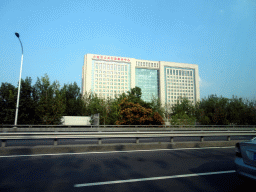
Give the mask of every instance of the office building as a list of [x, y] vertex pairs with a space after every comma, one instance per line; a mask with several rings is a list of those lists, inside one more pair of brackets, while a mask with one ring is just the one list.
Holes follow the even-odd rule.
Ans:
[[84, 63], [82, 71], [82, 94], [89, 93], [95, 93], [101, 97], [108, 98], [106, 97], [114, 98], [115, 94], [121, 94], [128, 91], [136, 86], [141, 88], [142, 92], [142, 99], [149, 102], [153, 97], [160, 98], [162, 104], [172, 104], [176, 102], [179, 96], [186, 97], [192, 102], [194, 103], [199, 100], [200, 96], [199, 87], [199, 78], [198, 65], [161, 61], [153, 61], [122, 57], [91, 54], [86, 54], [84, 57]]

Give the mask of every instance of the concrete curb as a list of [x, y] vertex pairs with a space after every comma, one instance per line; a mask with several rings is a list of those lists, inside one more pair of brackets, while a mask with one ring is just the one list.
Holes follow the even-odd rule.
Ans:
[[165, 143], [150, 143], [142, 144], [144, 143], [136, 144], [115, 144], [93, 145], [72, 145], [46, 146], [24, 147], [10, 147], [0, 148], [0, 155], [23, 155], [42, 154], [65, 153], [89, 152], [115, 151], [119, 151], [142, 150], [165, 149], [188, 148], [193, 148], [216, 147], [223, 147], [234, 146], [238, 142], [243, 142], [240, 140], [235, 140], [233, 141], [216, 141], [194, 142], [187, 142]]

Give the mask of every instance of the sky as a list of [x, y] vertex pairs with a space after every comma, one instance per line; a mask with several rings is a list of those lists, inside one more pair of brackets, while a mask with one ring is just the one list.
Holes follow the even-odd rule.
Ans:
[[37, 79], [47, 74], [52, 82], [56, 80], [62, 85], [76, 82], [81, 88], [82, 67], [85, 54], [89, 53], [93, 54], [126, 57], [156, 61], [166, 61], [182, 63], [197, 64], [199, 68], [200, 90], [200, 99], [205, 98], [213, 94], [228, 98], [233, 96], [256, 100], [256, 0], [227, 0], [223, 1], [217, 0], [157, 0], [42, 0], [38, 1], [32, 0], [0, 0], [0, 83], [7, 82], [18, 86], [21, 61], [21, 45], [14, 32], [19, 32], [24, 51], [22, 78], [31, 77], [33, 85]]

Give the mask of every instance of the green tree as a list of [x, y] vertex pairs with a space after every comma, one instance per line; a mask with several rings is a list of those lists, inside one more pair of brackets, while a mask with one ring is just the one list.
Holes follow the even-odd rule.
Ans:
[[162, 107], [160, 98], [152, 97], [152, 99], [150, 103], [150, 108], [154, 111], [152, 112], [156, 112], [163, 118], [164, 116], [164, 111], [165, 113], [164, 107]]
[[0, 89], [0, 123], [3, 124], [14, 124], [15, 114], [16, 105], [17, 95], [17, 88], [16, 88], [12, 85], [11, 84], [6, 82], [7, 83], [2, 83]]
[[131, 89], [131, 91], [129, 93], [130, 96], [134, 96], [136, 98], [140, 99], [142, 95], [141, 88], [140, 88], [136, 86], [134, 87], [136, 88]]
[[21, 83], [20, 98], [19, 105], [18, 120], [18, 124], [35, 124], [37, 123], [36, 110], [36, 102], [35, 89], [32, 85], [32, 81], [31, 77], [26, 77], [26, 79], [25, 80], [21, 79]]
[[191, 117], [187, 115], [188, 114], [181, 112], [183, 113], [179, 113], [172, 116], [171, 123], [173, 125], [194, 125], [195, 123], [196, 118], [195, 117]]
[[121, 109], [119, 104], [121, 103], [123, 99], [127, 97], [127, 96], [124, 92], [123, 94], [117, 95], [116, 95], [114, 99], [108, 99], [107, 102], [106, 109], [107, 107], [106, 113], [107, 111], [107, 119], [106, 124], [111, 125], [115, 125], [117, 120], [119, 119], [120, 113], [120, 109]]
[[85, 109], [83, 114], [87, 116], [90, 116], [99, 113], [100, 115], [100, 125], [102, 125], [106, 124], [107, 116], [106, 101], [98, 96], [97, 94], [95, 94], [89, 93], [85, 95], [83, 99], [84, 101], [84, 109]]
[[228, 111], [229, 99], [221, 97], [219, 99], [218, 97], [217, 104], [216, 102], [213, 116], [213, 120], [214, 124], [219, 125], [228, 125], [229, 123], [227, 116], [228, 118]]
[[[161, 105], [160, 99], [158, 98], [153, 97], [151, 102], [146, 102], [143, 100], [141, 98], [142, 95], [141, 88], [137, 87], [133, 88], [132, 87], [131, 91], [128, 91], [127, 94], [123, 93], [122, 95], [120, 95], [113, 100], [112, 100], [109, 113], [108, 114], [108, 118], [109, 116], [111, 120], [110, 122], [111, 124], [115, 122], [115, 123], [121, 118], [119, 118], [121, 114], [120, 114], [122, 110], [121, 109], [121, 104], [126, 97], [128, 103], [129, 102], [130, 102], [134, 104], [139, 104], [136, 106], [140, 106], [146, 109], [150, 109], [152, 110], [152, 114], [151, 112], [150, 117], [153, 118], [152, 121], [147, 122], [143, 120], [142, 120], [139, 122], [154, 124], [163, 124], [163, 118], [162, 118], [164, 114], [164, 109]], [[141, 110], [141, 108], [137, 109], [140, 110]], [[158, 121], [157, 119], [158, 117]]]
[[65, 110], [63, 114], [65, 116], [80, 116], [83, 114], [83, 110], [84, 106], [81, 94], [80, 93], [80, 88], [78, 87], [76, 82], [72, 83], [68, 85], [64, 84], [63, 88], [61, 89], [61, 93], [64, 99]]
[[218, 97], [215, 95], [211, 95], [206, 99], [202, 99], [196, 106], [196, 117], [198, 121], [200, 124], [211, 125], [227, 125], [231, 123], [230, 118], [230, 100], [227, 98], [222, 97]]
[[[121, 111], [121, 107], [120, 105], [125, 98], [126, 98], [127, 102], [130, 102], [134, 104], [137, 104], [142, 107], [146, 109], [151, 109], [153, 113], [150, 113], [150, 118], [152, 118], [150, 122], [150, 124], [159, 124], [163, 123], [162, 117], [159, 113], [163, 114], [163, 110], [161, 107], [160, 100], [158, 99], [153, 100], [151, 103], [146, 102], [141, 99], [141, 89], [138, 87], [136, 87], [132, 89], [128, 93], [124, 93], [119, 95], [116, 95], [115, 98], [110, 99], [112, 98], [103, 99], [99, 97], [95, 94], [87, 93], [83, 98], [84, 107], [83, 108], [84, 110], [83, 115], [89, 116], [98, 113], [100, 113], [100, 124], [103, 125], [112, 125], [117, 123], [117, 121], [120, 121]], [[146, 123], [145, 119], [141, 122]]]
[[171, 124], [174, 125], [190, 125], [195, 124], [196, 119], [195, 112], [195, 107], [192, 103], [191, 101], [190, 101], [186, 98], [180, 97], [177, 101], [177, 103], [172, 106], [171, 107], [171, 112], [172, 110], [171, 117]]
[[[146, 102], [143, 100], [141, 98], [142, 95], [141, 88], [137, 87], [133, 88], [132, 87], [131, 91], [128, 91], [127, 94], [123, 93], [122, 95], [116, 96], [114, 100], [111, 101], [110, 109], [108, 115], [109, 120], [110, 118], [110, 123], [112, 124], [117, 122], [117, 120], [120, 120], [121, 107], [120, 103], [121, 104], [126, 97], [128, 103], [129, 102], [130, 102], [134, 104], [140, 104], [138, 105], [146, 109], [150, 109], [153, 111], [152, 112], [150, 115], [150, 117], [154, 118], [149, 122], [147, 123], [154, 124], [163, 124], [164, 109], [161, 105], [160, 99], [158, 98], [153, 97], [151, 102]], [[146, 123], [146, 121], [141, 120], [141, 122]]]
[[233, 96], [231, 100], [230, 98], [230, 102], [227, 111], [228, 109], [228, 118], [230, 122], [230, 123], [239, 125], [244, 124], [244, 117], [243, 119], [242, 114], [244, 114], [246, 110], [246, 106], [242, 99], [243, 98], [238, 98]]
[[38, 122], [41, 124], [61, 124], [61, 119], [65, 110], [65, 107], [63, 95], [61, 95], [60, 90], [60, 86], [58, 82], [56, 80], [51, 86], [49, 78], [47, 74], [45, 74], [45, 76], [41, 78], [42, 79], [37, 78], [37, 82], [35, 83], [36, 97], [39, 98], [39, 99], [37, 103], [36, 113], [37, 111]]
[[255, 99], [254, 101], [249, 101], [247, 98], [244, 102], [245, 106], [244, 111], [241, 112], [243, 113], [240, 113], [242, 120], [241, 124], [246, 125], [255, 125], [256, 123], [256, 103]]
[[137, 87], [130, 89], [132, 90], [127, 92], [127, 97], [128, 101], [136, 104], [137, 103], [146, 108], [151, 108], [150, 104], [149, 102], [145, 102], [145, 101], [141, 99], [142, 94], [141, 89], [142, 88], [140, 88], [136, 86]]
[[182, 113], [186, 114], [190, 117], [194, 116], [195, 112], [195, 108], [191, 101], [190, 101], [185, 97], [181, 97], [176, 101], [178, 102], [171, 107], [172, 111], [172, 115], [180, 114]]

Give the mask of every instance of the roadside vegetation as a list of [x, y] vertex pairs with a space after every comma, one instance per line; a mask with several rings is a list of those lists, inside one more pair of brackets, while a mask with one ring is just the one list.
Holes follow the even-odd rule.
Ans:
[[[61, 120], [62, 116], [90, 116], [100, 112], [100, 125], [162, 125], [166, 120], [172, 125], [193, 125], [197, 124], [208, 125], [256, 125], [256, 100], [251, 101], [233, 96], [232, 99], [211, 95], [206, 98], [202, 99], [194, 105], [186, 98], [180, 98], [175, 105], [171, 106], [166, 105], [161, 107], [159, 99], [153, 97], [151, 102], [146, 102], [141, 99], [141, 89], [138, 87], [132, 88], [129, 92], [118, 95], [112, 99], [104, 99], [95, 94], [87, 93], [83, 98], [76, 82], [69, 84], [65, 84], [61, 88], [58, 81], [51, 82], [47, 74], [39, 79], [32, 86], [32, 79], [28, 77], [21, 81], [21, 88], [18, 118], [18, 124], [25, 124], [29, 125], [36, 124], [45, 124], [52, 125], [61, 124]], [[0, 87], [0, 124], [14, 124], [18, 88], [9, 83], [2, 83]]]
[[222, 97], [218, 97], [215, 95], [211, 95], [207, 98], [203, 98], [199, 103], [198, 101], [194, 106], [187, 98], [180, 98], [175, 105], [166, 108], [165, 116], [168, 118], [172, 125], [193, 125], [197, 124], [206, 125], [256, 125], [256, 100], [250, 101], [246, 99], [238, 98], [234, 96], [230, 99]]

